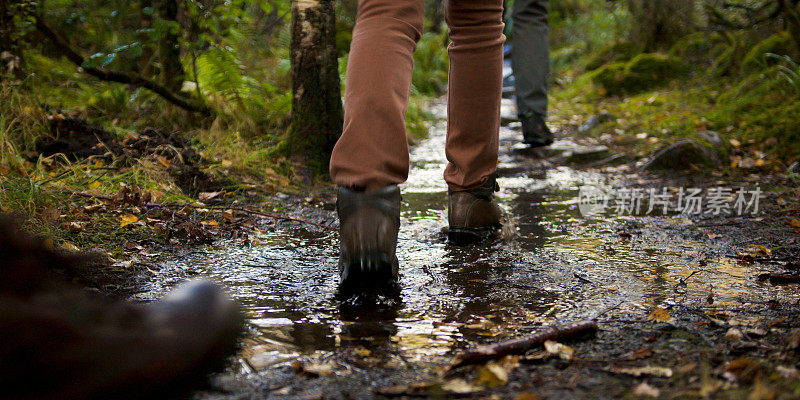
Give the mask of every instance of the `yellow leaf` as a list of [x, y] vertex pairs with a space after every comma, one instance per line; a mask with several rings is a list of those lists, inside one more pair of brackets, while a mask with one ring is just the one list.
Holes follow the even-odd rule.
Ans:
[[215, 220], [210, 220], [206, 221], [202, 221], [201, 223], [206, 226], [217, 226], [219, 225], [217, 221]]
[[138, 217], [132, 214], [127, 214], [123, 216], [122, 216], [120, 220], [120, 226], [123, 227], [134, 223], [138, 221]]
[[752, 245], [752, 244], [748, 246], [755, 253], [759, 255], [770, 256], [771, 254], [771, 250], [762, 245]]
[[794, 219], [792, 219], [787, 223], [791, 226], [795, 228], [800, 228], [800, 220]]
[[166, 157], [162, 156], [158, 156], [157, 158], [159, 163], [160, 164], [166, 168], [170, 167], [169, 166], [169, 161]]
[[91, 189], [97, 189], [101, 187], [101, 183], [100, 182], [95, 180], [95, 181], [92, 182], [87, 186]]
[[485, 383], [490, 389], [498, 386], [505, 385], [508, 381], [508, 375], [505, 369], [496, 363], [489, 363], [480, 368], [478, 379], [476, 380], [476, 384], [480, 385]]
[[61, 247], [66, 250], [76, 252], [80, 250], [77, 246], [69, 242], [64, 242]]
[[515, 400], [540, 400], [540, 399], [536, 394], [529, 392], [522, 392], [515, 397]]
[[668, 322], [672, 320], [672, 318], [667, 310], [659, 307], [652, 310], [648, 316], [648, 319], [655, 322]]
[[361, 356], [366, 357], [371, 355], [371, 351], [367, 349], [363, 348], [358, 348], [354, 350], [355, 353]]

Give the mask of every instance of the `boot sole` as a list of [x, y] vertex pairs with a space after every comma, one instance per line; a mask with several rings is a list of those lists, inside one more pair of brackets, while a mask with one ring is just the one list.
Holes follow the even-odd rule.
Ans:
[[340, 289], [347, 291], [370, 291], [376, 289], [388, 288], [397, 284], [397, 276], [394, 271], [398, 262], [396, 258], [390, 259], [386, 254], [380, 253], [371, 253], [355, 257], [344, 263], [341, 270], [341, 276]]
[[497, 230], [497, 228], [459, 228], [451, 227], [448, 232], [448, 241], [453, 244], [462, 245], [474, 244], [483, 242], [493, 237]]

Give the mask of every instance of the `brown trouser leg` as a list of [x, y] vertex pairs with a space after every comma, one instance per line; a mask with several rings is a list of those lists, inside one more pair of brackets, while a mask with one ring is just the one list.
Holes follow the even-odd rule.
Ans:
[[[407, 180], [409, 162], [404, 120], [409, 94], [413, 64], [412, 55], [420, 38], [424, 13], [423, 0], [360, 0], [351, 46], [346, 80], [344, 130], [333, 151], [330, 168], [332, 179], [336, 185], [372, 190]], [[504, 41], [502, 17], [502, 0], [449, 0], [446, 5], [446, 19], [451, 31], [452, 42], [448, 48], [450, 59], [450, 78], [448, 94], [448, 131], [445, 151], [449, 162], [445, 171], [445, 179], [453, 190], [477, 187], [496, 169], [498, 148], [499, 115], [502, 79], [502, 45]]]

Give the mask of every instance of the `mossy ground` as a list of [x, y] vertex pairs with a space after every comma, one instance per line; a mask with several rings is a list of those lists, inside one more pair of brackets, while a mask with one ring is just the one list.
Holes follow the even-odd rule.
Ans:
[[[797, 75], [798, 67], [791, 56], [763, 56], [759, 67], [734, 68], [735, 73], [721, 74], [718, 68], [720, 54], [743, 53], [742, 49], [711, 38], [703, 40], [693, 33], [662, 54], [643, 54], [632, 56], [628, 53], [609, 56], [610, 49], [629, 49], [629, 46], [613, 45], [583, 56], [582, 60], [557, 71], [551, 95], [552, 102], [551, 121], [564, 127], [571, 134], [578, 134], [576, 128], [590, 117], [605, 112], [616, 117], [581, 135], [615, 145], [620, 150], [642, 157], [665, 145], [689, 138], [708, 145], [700, 133], [704, 131], [716, 131], [725, 141], [733, 144], [733, 156], [728, 170], [716, 172], [730, 172], [741, 166], [784, 169], [800, 157], [798, 134], [800, 130], [800, 80]], [[755, 59], [754, 54], [766, 49], [775, 50], [782, 33], [756, 44], [746, 58]], [[606, 60], [606, 64], [589, 71], [585, 65], [597, 64], [598, 60]]]

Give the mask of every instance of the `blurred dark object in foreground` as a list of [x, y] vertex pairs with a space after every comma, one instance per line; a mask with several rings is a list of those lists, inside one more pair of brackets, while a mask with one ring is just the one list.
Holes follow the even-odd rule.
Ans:
[[239, 309], [217, 285], [204, 281], [189, 282], [154, 304], [134, 304], [116, 301], [69, 284], [54, 271], [72, 268], [78, 259], [53, 250], [22, 232], [10, 217], [0, 214], [0, 385], [5, 399], [30, 399], [165, 398], [183, 394], [192, 387], [205, 382], [207, 373], [221, 367], [226, 357], [234, 351], [243, 323]]

